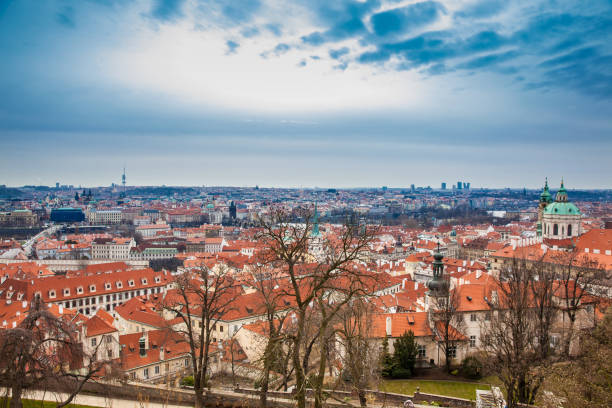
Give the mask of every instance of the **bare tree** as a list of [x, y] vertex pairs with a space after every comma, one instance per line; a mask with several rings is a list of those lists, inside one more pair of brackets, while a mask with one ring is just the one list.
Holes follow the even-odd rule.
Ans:
[[355, 298], [344, 307], [339, 316], [339, 341], [343, 349], [342, 360], [344, 372], [350, 381], [350, 385], [357, 394], [362, 407], [367, 406], [366, 391], [378, 378], [380, 353], [377, 345], [371, 341], [371, 324], [373, 308], [366, 298]]
[[[457, 289], [451, 290], [447, 289], [442, 296], [432, 297], [432, 304], [429, 310], [428, 318], [431, 320], [431, 326], [438, 339], [438, 346], [442, 351], [445, 357], [445, 368], [447, 372], [451, 371], [452, 362], [459, 346], [465, 342], [465, 338], [461, 333], [465, 327], [465, 323], [462, 314], [459, 310], [460, 306], [460, 293]], [[448, 289], [449, 284], [445, 285]]]
[[542, 381], [542, 376], [536, 369], [540, 359], [537, 349], [537, 319], [532, 294], [531, 271], [524, 260], [515, 258], [508, 267], [501, 271], [501, 282], [498, 288], [497, 300], [492, 299], [490, 305], [493, 311], [490, 322], [482, 327], [481, 345], [488, 354], [486, 361], [492, 371], [496, 372], [506, 389], [507, 393], [508, 406], [512, 408], [517, 407], [519, 403], [530, 404], [534, 402]]
[[536, 345], [539, 359], [542, 363], [548, 361], [553, 351], [551, 345], [551, 333], [558, 310], [554, 301], [555, 281], [555, 274], [553, 269], [541, 258], [527, 266], [530, 270], [528, 270], [531, 299], [535, 317], [535, 333]]
[[[343, 272], [352, 271], [349, 273], [345, 273], [331, 279], [325, 289], [319, 292], [315, 299], [315, 307], [311, 308], [311, 319], [314, 323], [313, 339], [317, 341], [319, 356], [318, 365], [311, 379], [310, 384], [314, 391], [315, 407], [320, 408], [324, 402], [323, 397], [324, 376], [326, 368], [332, 360], [337, 329], [334, 327], [334, 323], [341, 324], [340, 313], [353, 300], [361, 300], [368, 296], [372, 295], [377, 287], [378, 276], [361, 271], [358, 265], [352, 264]], [[303, 365], [307, 371], [308, 363], [307, 358], [309, 354], [305, 354]]]
[[196, 399], [196, 408], [203, 408], [205, 401], [204, 390], [207, 385], [207, 377], [210, 367], [211, 345], [213, 341], [213, 331], [224, 314], [232, 309], [232, 302], [241, 289], [230, 275], [227, 267], [221, 266], [215, 271], [205, 266], [186, 270], [175, 279], [176, 293], [167, 294], [162, 305], [164, 309], [173, 313], [183, 322], [176, 330], [184, 335], [189, 345], [194, 379], [194, 388]]
[[269, 389], [271, 372], [276, 368], [282, 370], [282, 365], [283, 357], [287, 354], [283, 353], [284, 339], [284, 325], [287, 315], [287, 310], [292, 306], [284, 292], [280, 289], [280, 285], [286, 284], [282, 270], [270, 266], [265, 262], [253, 266], [251, 270], [251, 279], [253, 286], [261, 296], [260, 299], [260, 305], [265, 316], [265, 322], [266, 342], [261, 360], [263, 366], [259, 380], [260, 390], [260, 407], [265, 408], [267, 405], [267, 397]]
[[557, 294], [563, 301], [562, 309], [569, 320], [568, 325], [564, 325], [564, 339], [563, 352], [566, 357], [569, 357], [572, 342], [577, 332], [576, 325], [579, 313], [584, 307], [583, 300], [593, 288], [597, 284], [606, 278], [606, 271], [600, 267], [597, 262], [589, 258], [587, 254], [581, 253], [575, 248], [573, 250], [561, 253], [556, 256], [555, 261], [560, 265], [559, 278], [559, 289]]
[[26, 317], [17, 327], [0, 331], [0, 383], [11, 390], [12, 396], [10, 407], [15, 408], [22, 408], [22, 396], [25, 391], [32, 389], [42, 389], [48, 387], [67, 393], [67, 397], [56, 405], [61, 408], [71, 403], [86, 383], [94, 377], [112, 373], [111, 362], [95, 360], [96, 350], [90, 355], [85, 352], [82, 344], [79, 340], [78, 329], [70, 320], [52, 314], [39, 298], [35, 298]]
[[[339, 229], [333, 240], [315, 236], [313, 229], [318, 228], [315, 215], [308, 209], [296, 210], [295, 215], [301, 220], [300, 224], [290, 223], [296, 217], [281, 209], [274, 209], [266, 219], [262, 218], [259, 221], [261, 232], [258, 237], [267, 244], [267, 250], [264, 255], [267, 263], [284, 269], [288, 282], [285, 290], [287, 295], [291, 297], [294, 304], [292, 315], [295, 320], [294, 329], [287, 337], [292, 343], [292, 364], [295, 376], [297, 408], [306, 408], [307, 373], [304, 367], [302, 358], [308, 346], [305, 341], [307, 323], [310, 311], [320, 297], [327, 293], [334, 278], [340, 275], [352, 275], [353, 271], [349, 267], [352, 262], [359, 259], [371, 240], [371, 234], [367, 229], [349, 222]], [[315, 382], [315, 406], [319, 407], [322, 403], [321, 394], [322, 379], [319, 374]], [[317, 258], [313, 257], [313, 243], [317, 244]], [[321, 332], [325, 331], [323, 325], [328, 323], [322, 323]], [[332, 320], [329, 315], [324, 320]]]
[[581, 332], [580, 351], [572, 360], [556, 364], [547, 369], [543, 387], [546, 391], [538, 399], [538, 405], [547, 408], [556, 408], [560, 406], [567, 408], [580, 408], [584, 407], [597, 408], [606, 408], [612, 406], [612, 362], [612, 309], [609, 309], [603, 321], [593, 330]]

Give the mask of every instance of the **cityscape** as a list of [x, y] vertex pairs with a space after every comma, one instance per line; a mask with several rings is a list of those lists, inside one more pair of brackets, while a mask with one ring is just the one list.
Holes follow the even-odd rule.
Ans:
[[220, 408], [428, 408], [606, 408], [612, 406], [612, 231], [612, 5], [609, 1], [385, 0], [92, 0], [0, 1], [0, 305], [0, 407], [13, 408]]

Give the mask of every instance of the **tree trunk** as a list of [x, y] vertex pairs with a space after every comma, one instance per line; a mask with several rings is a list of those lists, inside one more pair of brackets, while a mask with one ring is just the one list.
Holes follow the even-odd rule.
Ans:
[[11, 395], [10, 408], [22, 408], [22, 388], [21, 384], [14, 384], [11, 390], [12, 391]]
[[203, 389], [201, 386], [196, 386], [194, 387], [195, 395], [195, 408], [204, 408], [205, 404], [205, 399]]
[[568, 313], [568, 317], [570, 325], [569, 326], [565, 341], [564, 348], [563, 352], [565, 357], [568, 358], [570, 355], [571, 343], [573, 337], [575, 322], [575, 313], [573, 316], [569, 311]]
[[297, 402], [297, 408], [306, 408], [306, 390], [305, 388], [306, 384], [305, 373], [301, 364], [300, 353], [305, 320], [305, 311], [300, 310], [298, 320], [298, 329], [294, 339], [293, 360], [293, 364], [295, 372], [296, 385], [296, 393], [295, 398]]
[[266, 359], [264, 369], [263, 377], [261, 382], [260, 397], [260, 408], [267, 408], [267, 395], [269, 388], [269, 379], [270, 369], [269, 356], [266, 356]]
[[293, 358], [293, 363], [295, 368], [296, 384], [296, 393], [295, 397], [297, 402], [297, 408], [306, 408], [305, 378], [304, 372], [300, 363], [299, 347], [299, 343], [296, 341], [294, 345]]
[[360, 404], [361, 407], [365, 407], [367, 406], [367, 402], [365, 390], [361, 389], [358, 392], [358, 396]]
[[326, 325], [324, 325], [319, 329], [321, 330], [320, 339], [320, 358], [318, 371], [316, 379], [313, 385], [314, 397], [314, 408], [322, 408], [323, 404], [323, 387], [324, 377], [327, 359], [327, 344], [325, 336], [326, 329]]

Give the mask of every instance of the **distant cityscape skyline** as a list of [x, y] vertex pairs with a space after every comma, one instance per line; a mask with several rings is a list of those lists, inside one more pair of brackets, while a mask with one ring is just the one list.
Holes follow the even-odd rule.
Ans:
[[[433, 190], [450, 192], [455, 191], [472, 191], [482, 189], [508, 189], [517, 190], [523, 189], [532, 190], [539, 190], [543, 187], [544, 182], [539, 185], [527, 185], [519, 186], [515, 185], [497, 186], [480, 185], [476, 186], [471, 182], [463, 182], [462, 188], [457, 188], [457, 183], [439, 182], [436, 184], [427, 184], [411, 183], [404, 185], [358, 185], [350, 186], [328, 185], [275, 185], [262, 183], [258, 184], [187, 184], [176, 183], [156, 184], [133, 184], [126, 181], [125, 188], [152, 187], [159, 187], [164, 186], [168, 187], [221, 188], [257, 188], [302, 189], [380, 189], [382, 190], [391, 189], [395, 190], [400, 189], [406, 190], [419, 189], [425, 189], [429, 188]], [[122, 190], [124, 186], [122, 181], [106, 184], [77, 184], [58, 182], [51, 184], [36, 184], [28, 183], [16, 185], [4, 184], [8, 187], [13, 188], [18, 188], [28, 186], [44, 186], [52, 188], [71, 188], [75, 189], [90, 188], [109, 188], [114, 187]], [[612, 187], [593, 187], [569, 186], [565, 181], [565, 185], [568, 190], [612, 190]], [[549, 179], [550, 190], [555, 191], [558, 189], [562, 179], [555, 183]], [[468, 183], [469, 187], [465, 188], [465, 183]]]

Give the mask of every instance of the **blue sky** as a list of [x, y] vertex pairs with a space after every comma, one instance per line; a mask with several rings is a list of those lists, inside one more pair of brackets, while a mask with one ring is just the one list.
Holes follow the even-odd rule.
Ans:
[[47, 184], [106, 185], [119, 181], [122, 167], [126, 164], [129, 184], [311, 186], [327, 187], [437, 185], [466, 179], [474, 186], [538, 187], [546, 175], [553, 180], [564, 177], [569, 188], [612, 188], [612, 1], [574, 1], [552, 0], [507, 1], [293, 0], [0, 0], [0, 147], [0, 185]]

